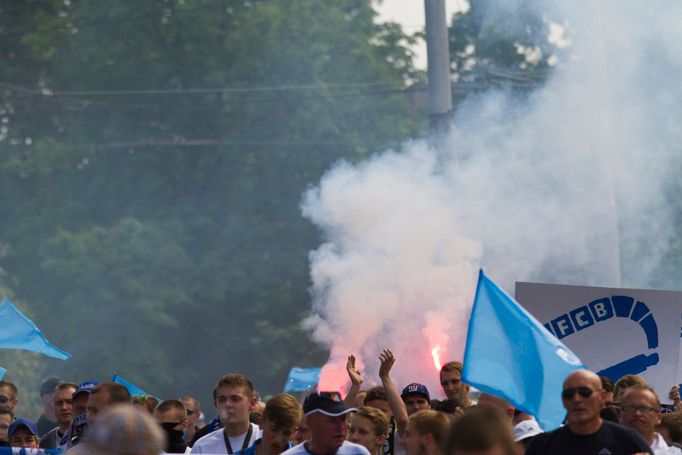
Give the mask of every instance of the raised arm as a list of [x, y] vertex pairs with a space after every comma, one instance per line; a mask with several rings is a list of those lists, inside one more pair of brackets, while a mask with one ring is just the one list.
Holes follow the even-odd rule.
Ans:
[[399, 436], [403, 438], [409, 419], [406, 407], [400, 395], [398, 388], [390, 376], [390, 372], [395, 361], [393, 353], [388, 349], [384, 349], [380, 355], [380, 363], [379, 376], [386, 393], [387, 398], [395, 420]]
[[344, 400], [344, 404], [350, 407], [354, 407], [356, 398], [361, 386], [363, 382], [363, 379], [359, 370], [356, 369], [355, 357], [352, 354], [348, 356], [346, 367], [347, 372], [351, 381], [351, 387], [349, 391]]

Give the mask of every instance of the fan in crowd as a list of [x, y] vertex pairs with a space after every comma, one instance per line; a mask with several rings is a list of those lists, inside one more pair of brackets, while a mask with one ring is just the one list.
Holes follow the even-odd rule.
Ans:
[[213, 389], [213, 403], [217, 416], [206, 425], [200, 427], [201, 408], [198, 399], [188, 395], [160, 402], [152, 397], [131, 396], [126, 387], [118, 383], [86, 381], [79, 384], [50, 378], [41, 385], [40, 396], [44, 406], [37, 422], [16, 415], [20, 388], [8, 381], [0, 381], [0, 445], [26, 449], [59, 449], [78, 455], [155, 455], [175, 453], [193, 454], [294, 455], [585, 455], [682, 455], [682, 418], [678, 387], [671, 391], [674, 407], [662, 406], [658, 394], [641, 376], [627, 375], [614, 382], [587, 370], [577, 370], [566, 377], [560, 394], [566, 413], [565, 425], [544, 433], [534, 417], [518, 409], [503, 397], [484, 393], [476, 396], [462, 379], [463, 364], [459, 362], [447, 362], [438, 374], [443, 400], [432, 400], [431, 393], [423, 383], [411, 382], [399, 388], [391, 374], [396, 358], [388, 348], [379, 354], [380, 367], [373, 380], [382, 384], [362, 390], [366, 378], [356, 367], [354, 355], [348, 356], [347, 369], [351, 387], [344, 401], [336, 391], [308, 393], [302, 404], [293, 396], [282, 392], [262, 403], [251, 380], [242, 374], [230, 373], [220, 377]]

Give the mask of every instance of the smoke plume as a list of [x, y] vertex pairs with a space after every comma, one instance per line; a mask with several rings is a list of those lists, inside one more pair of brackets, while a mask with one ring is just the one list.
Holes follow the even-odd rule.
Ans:
[[512, 293], [514, 282], [527, 280], [609, 286], [647, 286], [672, 235], [671, 214], [666, 204], [666, 191], [680, 142], [682, 87], [678, 78], [682, 64], [682, 4], [673, 1], [647, 2], [565, 2], [554, 12], [566, 25], [571, 44], [566, 57], [557, 65], [550, 80], [528, 97], [498, 89], [468, 98], [453, 114], [454, 129], [444, 150], [436, 151], [422, 141], [407, 142], [400, 150], [385, 151], [360, 164], [338, 163], [303, 197], [302, 213], [322, 230], [326, 242], [310, 254], [313, 312], [305, 322], [317, 341], [331, 348], [330, 362], [323, 372], [322, 389], [346, 388], [345, 357], [352, 352], [360, 359], [368, 382], [377, 382], [378, 354], [386, 346], [396, 352], [395, 378], [399, 386], [415, 381], [425, 383], [436, 396], [440, 390], [435, 363], [462, 359], [466, 328], [478, 269], [483, 266], [490, 276]]

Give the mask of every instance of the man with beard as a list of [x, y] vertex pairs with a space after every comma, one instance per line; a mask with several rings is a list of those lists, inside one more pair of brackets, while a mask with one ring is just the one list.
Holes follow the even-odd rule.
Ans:
[[604, 405], [606, 398], [606, 392], [602, 389], [601, 380], [595, 373], [587, 370], [579, 370], [570, 374], [565, 380], [563, 385], [562, 398], [563, 404], [567, 412], [567, 425], [548, 433], [544, 433], [534, 437], [527, 450], [525, 455], [557, 455], [598, 454], [602, 455], [615, 454], [652, 454], [651, 449], [641, 436], [633, 430], [608, 421], [604, 421], [600, 416], [600, 412]]
[[77, 384], [65, 382], [57, 385], [52, 394], [53, 400], [53, 407], [58, 426], [47, 433], [40, 439], [40, 448], [49, 449], [66, 449], [66, 440], [62, 446], [61, 441], [67, 433], [74, 417], [72, 402], [72, 398], [77, 389]]

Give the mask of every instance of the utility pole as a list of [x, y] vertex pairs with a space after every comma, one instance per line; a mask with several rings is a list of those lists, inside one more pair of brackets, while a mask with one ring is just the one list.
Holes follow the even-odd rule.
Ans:
[[430, 125], [430, 136], [437, 143], [442, 135], [449, 131], [451, 121], [452, 101], [451, 89], [448, 34], [446, 17], [445, 0], [425, 0], [425, 15], [428, 68], [429, 113]]

